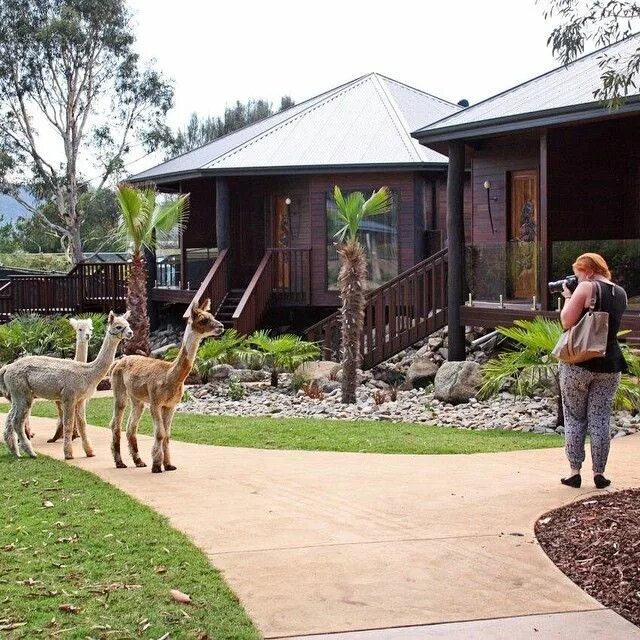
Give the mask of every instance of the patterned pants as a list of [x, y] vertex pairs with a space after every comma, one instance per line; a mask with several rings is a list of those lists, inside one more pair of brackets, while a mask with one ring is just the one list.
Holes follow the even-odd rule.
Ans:
[[610, 419], [613, 399], [621, 377], [621, 373], [595, 373], [575, 365], [560, 363], [559, 367], [560, 383], [564, 415], [565, 441], [565, 451], [572, 468], [580, 469], [585, 458], [585, 440], [588, 431], [590, 437], [593, 474], [604, 474], [610, 447]]

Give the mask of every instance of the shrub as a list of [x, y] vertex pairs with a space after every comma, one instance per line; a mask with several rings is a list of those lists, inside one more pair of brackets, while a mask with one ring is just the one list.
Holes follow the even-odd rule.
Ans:
[[236, 380], [230, 380], [227, 386], [227, 394], [231, 399], [235, 401], [239, 401], [244, 398], [246, 394], [246, 390], [243, 385]]
[[375, 405], [379, 406], [383, 404], [388, 400], [387, 394], [384, 390], [378, 389], [373, 392], [373, 400]]
[[298, 373], [294, 372], [291, 379], [291, 388], [295, 391], [299, 390], [306, 386], [308, 386], [311, 381], [310, 377], [303, 373]]
[[304, 385], [303, 384], [302, 388], [306, 396], [311, 399], [324, 400], [324, 393], [320, 385], [317, 380], [313, 380], [310, 384]]

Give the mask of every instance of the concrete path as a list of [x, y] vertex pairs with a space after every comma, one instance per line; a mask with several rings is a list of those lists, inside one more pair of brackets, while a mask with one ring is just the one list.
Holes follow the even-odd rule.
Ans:
[[[596, 602], [557, 570], [538, 546], [532, 532], [538, 515], [593, 491], [588, 475], [585, 488], [575, 491], [558, 483], [566, 463], [561, 449], [490, 454], [427, 456], [256, 450], [171, 443], [175, 472], [152, 475], [148, 469], [114, 469], [109, 450], [109, 431], [91, 427], [97, 458], [77, 458], [72, 464], [92, 472], [166, 515], [173, 526], [187, 533], [221, 571], [266, 639], [332, 634], [332, 640], [413, 640], [419, 638], [556, 638], [574, 637], [606, 639], [640, 638], [640, 630]], [[613, 440], [609, 471], [615, 489], [640, 486], [640, 435]], [[62, 445], [45, 443], [54, 422], [33, 417], [37, 451], [61, 459]], [[149, 462], [151, 439], [140, 438], [142, 457]], [[76, 455], [83, 453], [76, 440]]]

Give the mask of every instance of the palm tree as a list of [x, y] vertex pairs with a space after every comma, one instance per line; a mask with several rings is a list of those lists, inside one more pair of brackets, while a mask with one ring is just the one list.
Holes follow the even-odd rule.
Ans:
[[305, 362], [318, 358], [321, 352], [316, 343], [302, 340], [299, 336], [292, 334], [285, 334], [275, 337], [271, 337], [268, 331], [262, 330], [253, 333], [248, 339], [249, 344], [255, 346], [261, 353], [271, 370], [271, 386], [278, 387], [278, 374], [283, 371], [293, 371], [296, 367]]
[[355, 403], [356, 397], [357, 368], [360, 360], [360, 341], [363, 327], [365, 303], [365, 291], [367, 275], [367, 268], [365, 251], [358, 238], [358, 231], [363, 220], [367, 217], [388, 213], [391, 206], [391, 193], [387, 187], [382, 187], [367, 200], [361, 192], [352, 192], [345, 199], [339, 187], [334, 187], [334, 199], [336, 204], [338, 221], [343, 225], [335, 235], [341, 243], [338, 248], [341, 264], [338, 279], [341, 300], [342, 342], [342, 403]]
[[127, 284], [127, 294], [126, 307], [131, 312], [130, 324], [135, 336], [125, 344], [125, 352], [129, 354], [141, 353], [150, 354], [149, 336], [149, 320], [147, 310], [147, 269], [144, 257], [144, 248], [154, 249], [156, 245], [156, 231], [165, 234], [184, 223], [188, 202], [188, 196], [184, 195], [161, 204], [157, 202], [156, 191], [151, 188], [138, 189], [130, 185], [122, 184], [116, 189], [121, 212], [120, 235], [125, 242], [132, 247], [133, 257]]

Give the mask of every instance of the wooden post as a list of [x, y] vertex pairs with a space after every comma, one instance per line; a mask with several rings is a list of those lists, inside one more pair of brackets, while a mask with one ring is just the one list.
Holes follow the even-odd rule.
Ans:
[[464, 303], [465, 245], [463, 200], [464, 191], [465, 151], [464, 143], [459, 141], [449, 142], [449, 154], [447, 192], [447, 220], [448, 256], [448, 361], [465, 361], [465, 333], [460, 318], [460, 308]]
[[547, 286], [551, 269], [551, 245], [549, 235], [548, 200], [548, 182], [547, 178], [548, 166], [548, 159], [547, 155], [548, 143], [548, 134], [546, 130], [541, 133], [540, 140], [539, 173], [539, 225], [540, 231], [539, 236], [540, 248], [539, 286], [538, 288], [539, 298], [541, 302], [541, 310], [545, 311], [549, 309], [549, 300], [550, 298]]
[[218, 177], [216, 181], [216, 236], [218, 252], [226, 248], [230, 248], [230, 202], [228, 182], [226, 178]]

